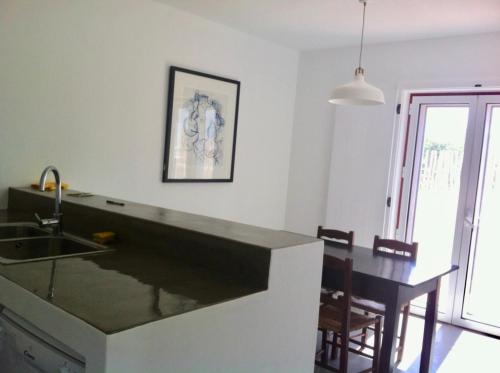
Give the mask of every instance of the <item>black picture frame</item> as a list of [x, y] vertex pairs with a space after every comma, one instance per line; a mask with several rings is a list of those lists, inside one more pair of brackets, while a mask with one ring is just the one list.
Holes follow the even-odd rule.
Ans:
[[[233, 182], [234, 178], [234, 170], [236, 147], [237, 129], [238, 125], [239, 103], [240, 89], [241, 83], [239, 81], [223, 77], [201, 72], [175, 66], [171, 66], [169, 74], [169, 82], [167, 108], [166, 130], [162, 182], [164, 183], [195, 182]], [[231, 85], [235, 85], [234, 109], [234, 120], [232, 124], [232, 145], [229, 170], [229, 174], [227, 178], [223, 177], [211, 178], [180, 178], [169, 176], [169, 165], [172, 149], [172, 127], [174, 105], [175, 99], [176, 79], [178, 73], [186, 74], [205, 79], [209, 79], [223, 82]], [[224, 127], [228, 124], [224, 122]]]

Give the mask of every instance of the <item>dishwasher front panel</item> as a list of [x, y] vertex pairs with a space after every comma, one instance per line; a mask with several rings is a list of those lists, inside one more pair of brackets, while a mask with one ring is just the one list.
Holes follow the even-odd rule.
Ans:
[[[84, 364], [51, 345], [41, 338], [18, 324], [1, 312], [0, 317], [0, 363], [6, 366], [5, 371], [9, 365], [19, 369], [18, 366], [25, 367], [21, 370], [14, 371], [11, 373], [28, 372], [32, 371], [37, 373], [41, 372], [54, 373], [85, 373], [85, 368]], [[4, 371], [3, 365], [0, 371]]]
[[[17, 352], [10, 342], [5, 341], [5, 334], [0, 334], [0, 372], [5, 373], [47, 373], [35, 367], [28, 362], [20, 355]], [[55, 371], [56, 373], [60, 372]]]

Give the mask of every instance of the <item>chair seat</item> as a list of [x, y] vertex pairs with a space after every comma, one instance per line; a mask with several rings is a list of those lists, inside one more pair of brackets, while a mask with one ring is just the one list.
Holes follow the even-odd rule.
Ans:
[[356, 296], [352, 296], [352, 307], [354, 307], [362, 310], [381, 315], [385, 315], [385, 305], [368, 299], [361, 298]]
[[[352, 307], [356, 308], [376, 314], [383, 316], [385, 313], [385, 305], [372, 300], [367, 299], [352, 295], [351, 298], [351, 303]], [[342, 292], [336, 292], [331, 296], [340, 300], [341, 300], [343, 296]], [[322, 300], [331, 294], [329, 293], [322, 293]]]
[[[376, 314], [383, 316], [384, 316], [385, 312], [385, 305], [374, 301], [354, 296], [352, 296], [352, 307], [356, 308]], [[402, 307], [402, 312], [404, 309], [408, 304], [404, 304]]]
[[[330, 330], [339, 333], [341, 332], [342, 322], [342, 312], [339, 308], [329, 305], [323, 305], [320, 307], [318, 327], [320, 329]], [[350, 319], [350, 330], [353, 331], [361, 329], [367, 327], [376, 323], [377, 319], [376, 318], [363, 315], [353, 312], [351, 312]]]

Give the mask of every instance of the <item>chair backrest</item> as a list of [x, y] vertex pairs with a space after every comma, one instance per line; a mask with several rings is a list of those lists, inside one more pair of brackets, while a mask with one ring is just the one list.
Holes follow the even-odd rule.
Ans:
[[414, 261], [417, 259], [418, 243], [414, 242], [410, 244], [401, 241], [390, 239], [381, 239], [377, 234], [374, 239], [373, 248], [374, 254], [386, 256], [398, 259], [404, 259]]
[[352, 250], [354, 239], [354, 232], [352, 231], [346, 232], [338, 230], [332, 229], [325, 229], [321, 226], [318, 226], [317, 234], [317, 238], [321, 239], [326, 238], [330, 240], [335, 240], [346, 241], [346, 247]]
[[353, 260], [349, 258], [344, 260], [328, 255], [324, 255], [323, 267], [328, 270], [332, 270], [341, 273], [343, 279], [342, 288], [337, 290], [343, 291], [343, 295], [337, 299], [333, 299], [331, 296], [327, 297], [322, 297], [326, 304], [330, 304], [335, 306], [342, 310], [342, 322], [344, 326], [349, 326], [351, 307], [352, 285], [352, 278]]

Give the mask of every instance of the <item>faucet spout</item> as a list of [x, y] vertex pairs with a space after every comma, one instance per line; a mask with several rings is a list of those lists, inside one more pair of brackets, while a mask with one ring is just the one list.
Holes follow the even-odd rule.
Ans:
[[52, 166], [47, 166], [43, 171], [40, 178], [39, 187], [39, 191], [45, 191], [45, 184], [48, 175], [51, 171], [54, 175], [56, 185], [55, 196], [55, 200], [54, 219], [40, 219], [36, 213], [35, 215], [41, 226], [53, 226], [55, 234], [62, 234], [62, 215], [61, 211], [62, 195], [62, 185], [61, 181], [60, 174], [56, 167]]

